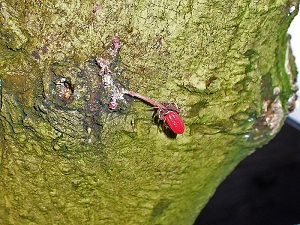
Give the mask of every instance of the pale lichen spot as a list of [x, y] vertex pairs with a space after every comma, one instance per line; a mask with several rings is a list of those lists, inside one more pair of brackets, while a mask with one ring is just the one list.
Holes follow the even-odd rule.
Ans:
[[205, 90], [206, 90], [206, 81], [202, 80], [199, 79], [199, 75], [198, 77], [196, 74], [192, 74], [194, 75], [191, 75], [188, 79], [184, 84], [184, 85], [188, 90], [197, 92], [201, 92]]

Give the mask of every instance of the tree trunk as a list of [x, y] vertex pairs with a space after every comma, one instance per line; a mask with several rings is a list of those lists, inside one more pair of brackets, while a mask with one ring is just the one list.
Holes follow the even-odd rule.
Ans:
[[[1, 16], [0, 43], [0, 134], [1, 145], [0, 178], [0, 224], [7, 224], [181, 224], [192, 224], [221, 181], [231, 172], [238, 163], [255, 149], [269, 141], [279, 130], [289, 110], [293, 108], [295, 98], [293, 82], [296, 73], [288, 43], [287, 28], [298, 10], [296, 3], [289, 0], [255, 1], [186, 1], [101, 1], [98, 6], [95, 1], [33, 1], [5, 0], [0, 3]], [[176, 135], [154, 114], [153, 107], [122, 93], [123, 89], [135, 91], [159, 102], [175, 102], [180, 108], [180, 115], [185, 124], [184, 134]], [[288, 12], [293, 3], [297, 8], [293, 13]]]

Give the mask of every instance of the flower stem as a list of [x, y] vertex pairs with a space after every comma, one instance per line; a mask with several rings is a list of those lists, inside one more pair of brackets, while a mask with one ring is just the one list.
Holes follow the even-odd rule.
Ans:
[[162, 109], [167, 109], [164, 105], [156, 101], [142, 95], [132, 91], [124, 90], [123, 89], [123, 93], [131, 96], [134, 97], [138, 98], [155, 106]]

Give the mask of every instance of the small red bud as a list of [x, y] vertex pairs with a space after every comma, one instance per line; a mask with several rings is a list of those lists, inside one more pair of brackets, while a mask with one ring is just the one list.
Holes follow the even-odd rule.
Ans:
[[182, 134], [184, 131], [184, 124], [181, 118], [177, 113], [173, 111], [169, 111], [166, 115], [165, 118], [165, 122], [170, 129], [175, 133], [178, 134]]

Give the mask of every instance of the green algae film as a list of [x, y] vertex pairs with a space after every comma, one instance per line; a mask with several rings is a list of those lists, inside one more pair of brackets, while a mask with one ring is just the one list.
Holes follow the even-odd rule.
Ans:
[[[0, 220], [4, 224], [121, 224], [191, 224], [219, 184], [242, 159], [257, 147], [269, 141], [276, 133], [287, 113], [285, 105], [290, 95], [290, 80], [284, 68], [287, 45], [286, 30], [295, 13], [289, 16], [288, 11], [291, 1], [249, 2], [242, 1], [217, 3], [182, 1], [178, 5], [165, 0], [155, 4], [145, 1], [136, 2], [128, 1], [103, 3], [96, 13], [91, 12], [96, 6], [95, 2], [70, 1], [64, 3], [27, 1], [25, 5], [19, 1], [3, 1], [1, 5], [0, 76], [2, 83], [0, 88], [1, 106], [0, 116], [1, 164], [1, 202]], [[99, 69], [93, 60], [105, 56], [106, 45], [110, 43], [113, 37], [117, 37], [125, 43], [120, 52], [120, 61], [115, 72], [120, 83], [129, 89], [143, 93], [161, 102], [172, 100], [180, 105], [183, 119], [186, 125], [185, 134], [170, 139], [152, 119], [153, 111], [142, 103], [128, 100], [116, 113], [108, 110], [109, 93], [100, 88]], [[74, 88], [70, 102], [65, 102], [65, 80]], [[278, 116], [276, 129], [266, 122]], [[281, 102], [281, 110], [274, 114], [269, 112]], [[276, 87], [280, 88], [280, 94], [273, 95]]]

